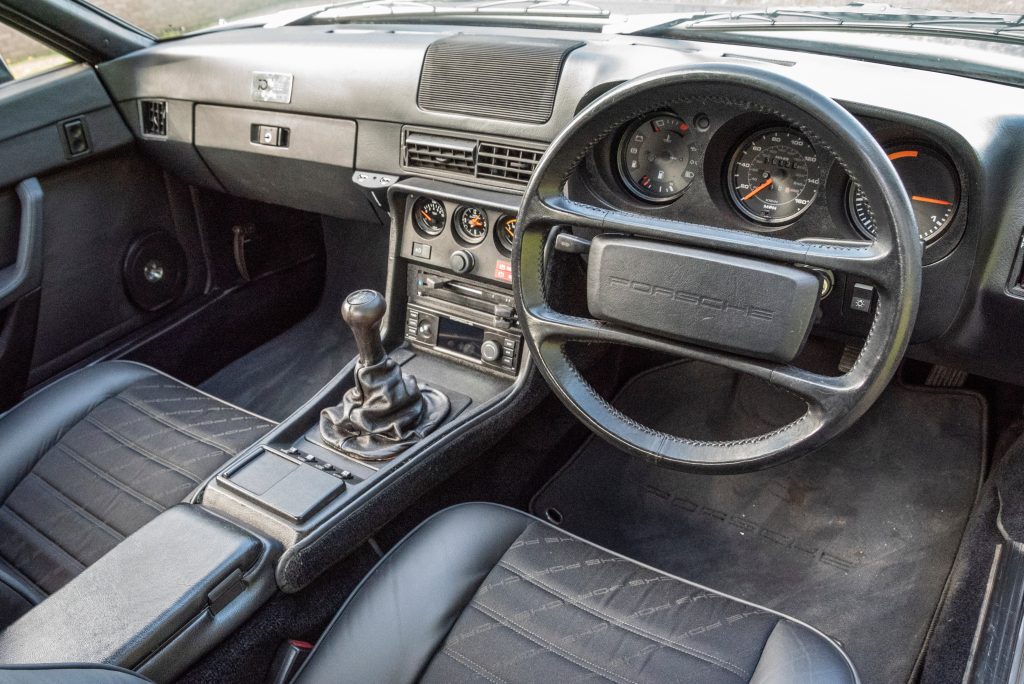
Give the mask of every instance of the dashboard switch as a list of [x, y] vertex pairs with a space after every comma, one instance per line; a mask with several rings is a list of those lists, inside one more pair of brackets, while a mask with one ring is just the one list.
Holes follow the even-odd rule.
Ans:
[[289, 129], [276, 126], [253, 124], [251, 127], [251, 142], [255, 144], [271, 147], [288, 147]]
[[855, 311], [866, 313], [870, 313], [872, 307], [874, 295], [874, 289], [871, 285], [860, 283], [856, 283], [852, 285], [849, 301], [849, 308]]
[[471, 273], [475, 266], [475, 259], [474, 255], [466, 250], [456, 250], [451, 254], [449, 262], [451, 267], [456, 273], [461, 274]]

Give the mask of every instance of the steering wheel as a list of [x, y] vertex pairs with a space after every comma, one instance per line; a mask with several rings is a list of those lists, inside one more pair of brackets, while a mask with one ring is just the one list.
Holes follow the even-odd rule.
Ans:
[[[534, 361], [557, 397], [594, 432], [622, 450], [674, 467], [692, 470], [738, 471], [772, 465], [820, 446], [853, 424], [877, 399], [893, 375], [905, 351], [916, 315], [922, 274], [922, 248], [909, 200], [889, 159], [867, 130], [842, 106], [802, 83], [763, 68], [731, 64], [710, 64], [657, 71], [619, 85], [586, 107], [552, 143], [529, 183], [522, 202], [512, 264], [520, 326]], [[819, 153], [828, 151], [866, 195], [878, 230], [875, 241], [786, 240], [760, 233], [655, 217], [573, 201], [565, 195], [566, 182], [596, 144], [646, 113], [702, 103], [724, 103], [774, 117], [801, 131]], [[807, 412], [789, 424], [757, 437], [727, 441], [699, 441], [664, 433], [638, 423], [617, 410], [590, 385], [566, 353], [567, 342], [621, 344], [715, 364], [755, 376], [804, 400]], [[838, 377], [819, 374], [791, 364], [808, 336], [818, 305], [820, 281], [812, 268], [844, 273], [859, 282], [872, 284], [877, 295], [869, 334], [852, 369]], [[588, 252], [587, 301], [591, 318], [556, 311], [551, 294], [561, 285], [546, 273], [551, 248]], [[594, 240], [566, 236], [565, 228], [583, 228]]]

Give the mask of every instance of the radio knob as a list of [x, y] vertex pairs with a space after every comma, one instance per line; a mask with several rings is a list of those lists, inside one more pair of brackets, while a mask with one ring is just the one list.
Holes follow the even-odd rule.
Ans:
[[432, 335], [433, 331], [432, 327], [429, 321], [423, 321], [418, 327], [418, 332], [419, 336], [425, 339], [429, 339]]
[[485, 362], [492, 363], [496, 362], [502, 357], [502, 350], [499, 344], [493, 340], [485, 340], [481, 346], [481, 357]]
[[475, 266], [475, 258], [471, 252], [464, 250], [455, 250], [450, 257], [450, 266], [456, 273], [461, 274], [471, 273]]

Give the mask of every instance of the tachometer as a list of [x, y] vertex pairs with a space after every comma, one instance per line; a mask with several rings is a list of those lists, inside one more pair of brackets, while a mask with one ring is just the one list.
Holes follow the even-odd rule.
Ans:
[[476, 244], [481, 242], [486, 236], [488, 226], [486, 213], [482, 209], [475, 207], [462, 207], [456, 213], [454, 218], [456, 235], [468, 244]]
[[513, 248], [517, 224], [517, 217], [514, 215], [501, 215], [495, 225], [495, 237], [500, 248], [507, 253], [510, 253]]
[[[921, 239], [926, 242], [933, 240], [940, 236], [951, 223], [959, 204], [959, 179], [954, 167], [944, 155], [920, 145], [905, 145], [886, 150], [910, 198]], [[869, 209], [866, 197], [857, 185], [851, 183], [847, 191], [847, 208], [853, 223], [864, 236], [870, 239], [877, 237], [877, 227]]]
[[763, 224], [776, 224], [791, 221], [808, 209], [816, 198], [821, 182], [817, 154], [810, 142], [798, 130], [787, 128], [775, 128], [757, 132], [742, 143], [733, 154], [727, 173], [729, 194], [736, 207], [747, 217]]
[[413, 206], [413, 218], [416, 228], [422, 233], [428, 236], [435, 236], [441, 233], [444, 229], [446, 221], [446, 211], [443, 203], [436, 199], [424, 196], [417, 199]]
[[619, 147], [618, 162], [621, 179], [626, 187], [635, 195], [642, 199], [653, 202], [667, 202], [679, 197], [694, 178], [698, 162], [696, 157], [697, 147], [688, 140], [689, 126], [675, 114], [663, 113], [648, 117], [629, 129], [623, 137]]

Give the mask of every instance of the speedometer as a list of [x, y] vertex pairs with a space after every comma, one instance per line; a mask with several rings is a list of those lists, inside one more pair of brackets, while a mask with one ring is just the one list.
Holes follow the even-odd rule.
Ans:
[[642, 199], [653, 202], [668, 202], [680, 196], [693, 179], [698, 163], [697, 148], [689, 139], [689, 126], [678, 116], [668, 113], [660, 113], [646, 118], [630, 128], [620, 142], [618, 163], [621, 178], [626, 187], [635, 195]]
[[817, 196], [821, 183], [817, 154], [810, 142], [798, 130], [787, 128], [774, 128], [757, 132], [745, 140], [734, 152], [727, 172], [729, 192], [732, 201], [742, 214], [755, 221], [766, 224], [778, 224], [793, 220], [809, 208]]

